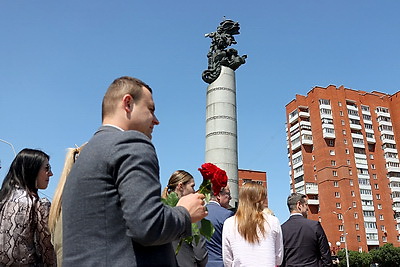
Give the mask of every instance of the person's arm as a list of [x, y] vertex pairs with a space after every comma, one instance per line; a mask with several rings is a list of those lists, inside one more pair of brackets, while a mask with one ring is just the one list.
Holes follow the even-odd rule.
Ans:
[[222, 230], [222, 253], [224, 266], [227, 267], [233, 266], [233, 255], [231, 247], [229, 240], [229, 231], [230, 226], [226, 226], [228, 225], [224, 223], [224, 226]]
[[36, 243], [35, 241], [37, 252], [41, 255], [43, 263], [45, 267], [49, 267], [56, 266], [56, 257], [55, 253], [54, 248], [51, 242], [51, 235], [48, 228], [48, 219], [50, 208], [50, 202], [46, 199], [40, 199], [36, 204], [37, 222], [35, 232]]
[[275, 261], [276, 265], [281, 265], [283, 260], [283, 250], [284, 252], [283, 243], [283, 239], [281, 227], [278, 218], [274, 217], [276, 220], [276, 224], [275, 247]]
[[159, 166], [155, 150], [149, 139], [133, 134], [123, 141], [115, 145], [114, 151], [110, 151], [110, 155], [115, 159], [113, 164], [116, 178], [116, 187], [117, 187], [124, 219], [127, 226], [127, 234], [136, 242], [144, 246], [165, 244], [184, 236], [191, 235], [191, 219], [187, 210], [183, 207], [171, 207], [164, 205], [161, 201], [161, 186], [159, 180]]
[[317, 235], [319, 248], [321, 256], [321, 259], [323, 263], [323, 266], [332, 266], [332, 262], [329, 244], [325, 233], [320, 223], [318, 221], [317, 228]]

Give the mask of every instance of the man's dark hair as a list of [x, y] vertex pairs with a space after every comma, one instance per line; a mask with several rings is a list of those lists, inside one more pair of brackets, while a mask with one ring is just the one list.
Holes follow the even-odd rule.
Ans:
[[292, 194], [288, 196], [287, 201], [287, 205], [289, 209], [290, 212], [297, 209], [297, 203], [300, 201], [301, 204], [304, 204], [306, 202], [307, 196], [303, 194], [297, 193], [292, 193]]

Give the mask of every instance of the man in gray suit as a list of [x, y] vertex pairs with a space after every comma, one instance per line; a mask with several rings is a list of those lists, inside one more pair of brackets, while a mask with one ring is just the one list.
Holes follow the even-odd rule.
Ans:
[[63, 267], [75, 266], [105, 266], [176, 266], [176, 261], [171, 241], [191, 234], [191, 223], [199, 221], [207, 215], [202, 194], [190, 194], [181, 198], [175, 208], [166, 206], [160, 201], [161, 187], [159, 180], [159, 166], [155, 149], [151, 141], [153, 128], [160, 123], [155, 115], [155, 105], [153, 101], [151, 88], [140, 80], [129, 77], [122, 77], [115, 80], [108, 89], [103, 99], [102, 108], [102, 125], [81, 152], [70, 173], [65, 185], [62, 202], [63, 222]]
[[286, 267], [292, 267], [296, 266], [307, 267], [311, 267], [332, 266], [332, 262], [329, 245], [324, 230], [319, 222], [307, 219], [308, 211], [308, 200], [306, 195], [297, 193], [293, 193], [287, 198], [287, 203], [290, 213], [290, 218], [281, 226], [283, 235], [284, 253], [284, 259], [281, 266]]

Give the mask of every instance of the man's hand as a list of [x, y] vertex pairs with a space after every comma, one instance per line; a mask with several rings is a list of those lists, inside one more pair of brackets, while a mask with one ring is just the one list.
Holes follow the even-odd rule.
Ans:
[[208, 213], [204, 205], [205, 204], [204, 200], [205, 196], [202, 194], [196, 193], [194, 194], [189, 194], [180, 198], [177, 204], [177, 206], [181, 206], [187, 209], [191, 217], [191, 222], [194, 223], [199, 221], [205, 217], [206, 217]]

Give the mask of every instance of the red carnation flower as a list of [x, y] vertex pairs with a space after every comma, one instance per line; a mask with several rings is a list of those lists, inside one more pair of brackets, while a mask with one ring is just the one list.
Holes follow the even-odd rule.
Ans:
[[212, 190], [214, 195], [218, 195], [222, 188], [227, 186], [228, 177], [225, 171], [210, 163], [204, 163], [199, 170], [202, 175], [204, 180], [208, 180], [211, 182], [212, 186]]

